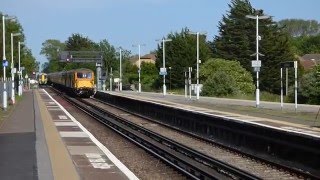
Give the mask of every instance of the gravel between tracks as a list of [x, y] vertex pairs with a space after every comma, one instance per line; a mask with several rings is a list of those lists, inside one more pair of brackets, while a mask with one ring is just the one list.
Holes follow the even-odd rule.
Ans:
[[[66, 110], [73, 116], [91, 133], [121, 161], [125, 165], [140, 179], [144, 180], [145, 179], [159, 180], [164, 179], [187, 179], [185, 177], [175, 170], [168, 166], [158, 159], [152, 156], [148, 153], [139, 147], [124, 138], [115, 132], [104, 125], [93, 119], [76, 108], [72, 106], [65, 106]], [[66, 101], [59, 96], [51, 94], [58, 102]]]

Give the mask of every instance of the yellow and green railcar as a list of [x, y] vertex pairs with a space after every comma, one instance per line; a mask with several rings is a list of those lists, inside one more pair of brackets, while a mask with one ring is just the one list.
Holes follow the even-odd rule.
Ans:
[[45, 73], [40, 73], [38, 77], [38, 81], [39, 85], [46, 85], [47, 83], [47, 74]]

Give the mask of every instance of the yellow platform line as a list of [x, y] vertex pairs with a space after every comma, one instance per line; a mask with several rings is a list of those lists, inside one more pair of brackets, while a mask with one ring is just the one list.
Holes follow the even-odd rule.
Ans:
[[36, 92], [36, 97], [39, 105], [41, 117], [45, 131], [45, 136], [51, 162], [52, 172], [55, 180], [73, 180], [80, 179], [76, 169], [74, 165], [70, 155], [64, 144], [48, 111], [44, 103], [41, 99], [40, 95], [38, 91], [34, 91]]

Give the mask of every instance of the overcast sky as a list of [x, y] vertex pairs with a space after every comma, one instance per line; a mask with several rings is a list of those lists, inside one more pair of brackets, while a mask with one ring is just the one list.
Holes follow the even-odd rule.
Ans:
[[[0, 10], [5, 14], [16, 16], [22, 25], [26, 38], [27, 45], [31, 50], [36, 59], [42, 63], [47, 61], [45, 57], [39, 54], [44, 41], [48, 39], [57, 39], [63, 42], [74, 33], [79, 33], [96, 42], [106, 38], [113, 45], [117, 47], [121, 46], [126, 49], [131, 50], [135, 55], [138, 51], [137, 48], [132, 47], [132, 44], [147, 44], [140, 49], [142, 54], [148, 53], [152, 50], [156, 49], [157, 44], [156, 39], [160, 39], [164, 36], [171, 32], [181, 31], [182, 28], [187, 27], [193, 31], [207, 31], [209, 41], [216, 35], [218, 30], [217, 26], [222, 17], [229, 9], [228, 4], [231, 0], [1, 0], [1, 6]], [[314, 19], [320, 22], [320, 0], [251, 0], [252, 6], [257, 9], [263, 9], [265, 13], [272, 16], [276, 21], [289, 18], [310, 19]]]

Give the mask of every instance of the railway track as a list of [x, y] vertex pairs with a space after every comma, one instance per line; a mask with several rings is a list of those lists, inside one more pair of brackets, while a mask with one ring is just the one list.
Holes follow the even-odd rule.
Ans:
[[[302, 179], [309, 176], [301, 175], [290, 172], [286, 169], [281, 169], [272, 165], [251, 158], [235, 152], [230, 151], [219, 146], [215, 146], [198, 138], [187, 136], [183, 133], [172, 130], [168, 130], [168, 127], [164, 127], [139, 117], [134, 116], [126, 112], [109, 107], [104, 103], [90, 99], [82, 100], [71, 98], [68, 100], [91, 116], [95, 118], [129, 139], [155, 156], [169, 164], [190, 178], [197, 179], [223, 179], [227, 178], [236, 179]], [[105, 108], [112, 112], [106, 112]]]
[[[171, 166], [177, 169], [188, 177], [194, 179], [244, 179], [259, 179], [259, 178], [236, 168], [197, 152], [171, 140], [132, 123], [122, 118], [110, 114], [101, 108], [80, 99], [66, 97], [67, 100], [75, 106], [114, 130], [115, 131], [129, 139], [133, 142], [153, 155], [157, 157]], [[209, 166], [204, 164], [211, 164]]]

